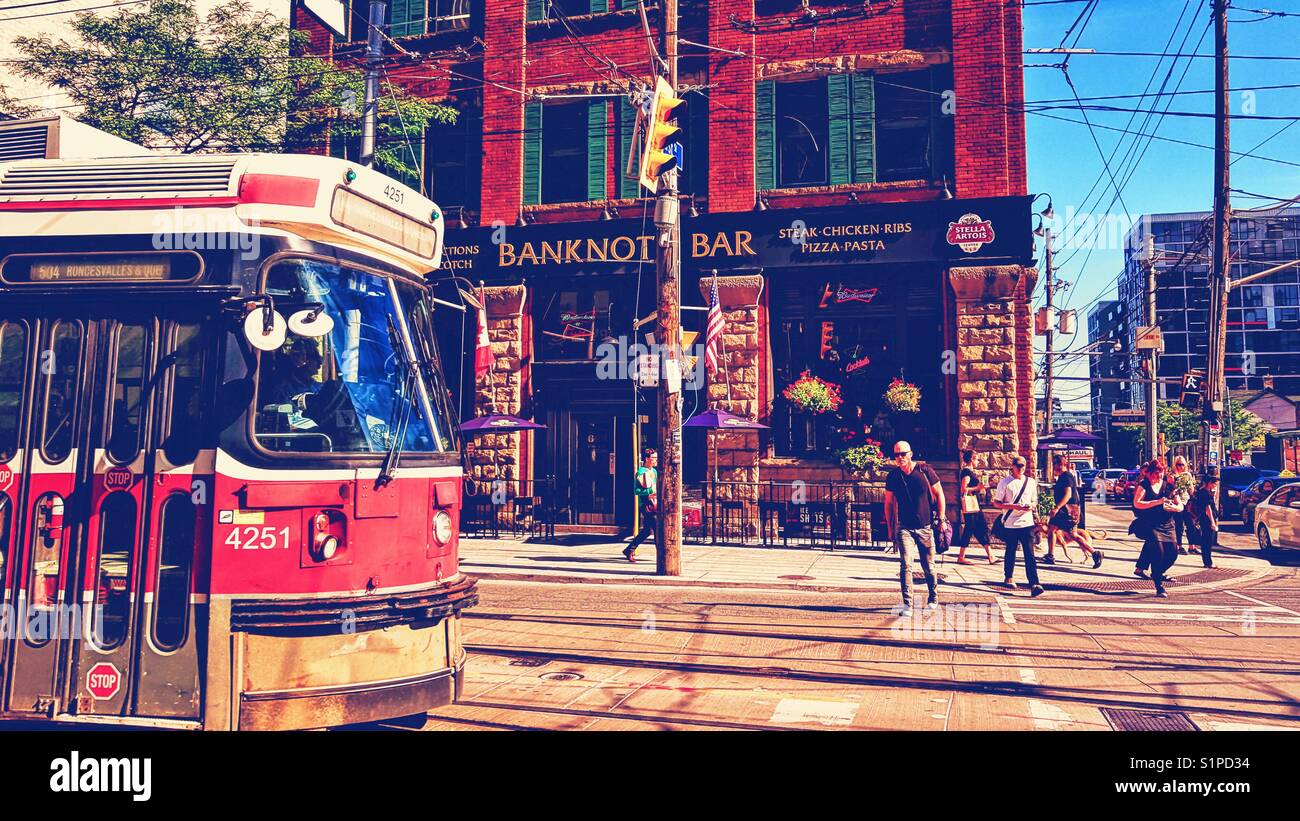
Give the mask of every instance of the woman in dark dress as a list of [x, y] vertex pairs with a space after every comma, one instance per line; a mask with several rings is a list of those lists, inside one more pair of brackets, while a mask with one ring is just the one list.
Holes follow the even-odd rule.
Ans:
[[1158, 461], [1152, 461], [1145, 468], [1143, 478], [1135, 492], [1133, 504], [1139, 536], [1145, 540], [1139, 564], [1149, 564], [1157, 597], [1168, 598], [1163, 584], [1167, 573], [1178, 557], [1174, 517], [1182, 512], [1184, 507], [1175, 497], [1175, 489], [1172, 483], [1165, 480], [1163, 467]]
[[989, 564], [997, 563], [992, 554], [988, 524], [984, 514], [980, 508], [977, 494], [985, 489], [973, 467], [974, 451], [965, 449], [962, 453], [962, 467], [958, 479], [959, 509], [962, 515], [962, 525], [959, 537], [952, 544], [960, 548], [957, 563], [968, 565], [973, 563], [964, 556], [973, 536], [985, 550]]

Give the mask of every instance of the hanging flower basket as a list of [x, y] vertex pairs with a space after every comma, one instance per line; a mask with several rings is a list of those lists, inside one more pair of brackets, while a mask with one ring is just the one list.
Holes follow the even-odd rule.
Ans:
[[785, 388], [782, 395], [795, 409], [815, 414], [837, 411], [842, 403], [840, 386], [813, 376], [805, 369], [800, 378]]
[[884, 394], [884, 400], [893, 412], [919, 413], [919, 407], [921, 396], [920, 390], [913, 384], [905, 382], [900, 378], [896, 378], [890, 384]]

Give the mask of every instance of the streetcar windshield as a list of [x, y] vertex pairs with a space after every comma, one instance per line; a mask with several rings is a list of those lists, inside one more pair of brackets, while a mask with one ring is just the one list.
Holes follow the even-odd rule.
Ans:
[[436, 364], [419, 361], [411, 368], [408, 349], [421, 359], [425, 353], [410, 340], [410, 321], [403, 307], [419, 301], [418, 288], [383, 275], [315, 259], [287, 259], [276, 263], [267, 273], [265, 292], [274, 298], [277, 309], [286, 314], [304, 306], [318, 306], [333, 322], [332, 331], [316, 339], [289, 333], [282, 348], [262, 355], [257, 388], [255, 435], [262, 447], [281, 452], [384, 453], [395, 445], [407, 452], [448, 452], [455, 449], [445, 403], [431, 398], [428, 373]]

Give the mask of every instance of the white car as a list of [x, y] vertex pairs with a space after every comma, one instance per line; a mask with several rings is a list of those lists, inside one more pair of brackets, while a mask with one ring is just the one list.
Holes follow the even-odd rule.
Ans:
[[1267, 552], [1277, 548], [1300, 548], [1300, 484], [1290, 484], [1279, 487], [1256, 507], [1254, 515], [1255, 528], [1261, 549]]

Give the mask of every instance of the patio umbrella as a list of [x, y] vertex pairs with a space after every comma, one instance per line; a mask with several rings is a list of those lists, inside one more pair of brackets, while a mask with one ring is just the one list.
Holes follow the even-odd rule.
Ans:
[[1075, 444], [1086, 445], [1103, 441], [1101, 438], [1086, 432], [1072, 429], [1059, 429], [1048, 436], [1040, 439], [1039, 449], [1046, 449], [1043, 445], [1068, 445]]
[[513, 415], [503, 414], [489, 414], [471, 420], [460, 425], [460, 431], [472, 434], [502, 432], [511, 432], [527, 430], [546, 429], [545, 425], [532, 422]]
[[[762, 430], [769, 429], [769, 426], [723, 411], [714, 409], [698, 414], [683, 424], [683, 427], [699, 427], [708, 429], [729, 430]], [[714, 483], [718, 481], [718, 467], [715, 451], [715, 460]]]
[[769, 429], [769, 426], [723, 411], [714, 409], [698, 414], [685, 422], [683, 426], [719, 429], [755, 430]]

